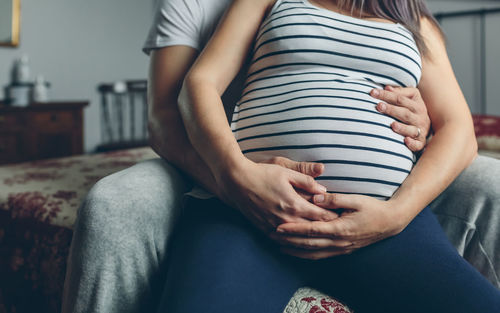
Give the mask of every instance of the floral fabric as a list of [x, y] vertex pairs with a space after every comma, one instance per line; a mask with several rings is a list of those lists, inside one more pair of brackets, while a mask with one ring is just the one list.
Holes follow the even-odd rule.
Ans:
[[473, 118], [475, 131], [479, 149], [480, 149], [480, 153], [493, 157], [500, 158], [500, 117], [489, 116], [485, 115], [474, 115]]
[[72, 230], [78, 207], [88, 191], [100, 178], [131, 166], [142, 160], [158, 157], [149, 147], [137, 149], [32, 162], [0, 167], [0, 313], [12, 312], [59, 312], [67, 258], [72, 235]]

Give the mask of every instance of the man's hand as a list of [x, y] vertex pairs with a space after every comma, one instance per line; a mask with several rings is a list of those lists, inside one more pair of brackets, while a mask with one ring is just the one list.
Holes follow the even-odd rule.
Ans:
[[390, 201], [382, 201], [368, 196], [335, 194], [314, 195], [314, 203], [325, 208], [334, 209], [339, 209], [343, 211], [338, 218], [330, 221], [315, 221], [281, 224], [270, 237], [282, 245], [282, 252], [298, 257], [308, 259], [321, 259], [349, 253], [366, 246], [399, 233], [406, 227], [409, 222], [404, 216], [400, 214], [400, 210]]
[[337, 218], [337, 214], [307, 201], [315, 194], [322, 194], [327, 190], [313, 179], [323, 172], [323, 164], [304, 162], [295, 162], [282, 157], [278, 157], [261, 163], [247, 162], [231, 172], [229, 176], [223, 177], [218, 184], [223, 200], [227, 203], [234, 206], [239, 210], [256, 226], [267, 234], [274, 231], [278, 225], [289, 222], [328, 221]]
[[405, 143], [409, 149], [415, 152], [422, 150], [425, 147], [427, 135], [429, 134], [431, 122], [427, 112], [426, 106], [422, 98], [418, 89], [409, 87], [407, 88], [386, 86], [384, 90], [373, 89], [370, 96], [386, 102], [380, 102], [377, 106], [377, 110], [394, 118], [399, 121], [393, 122], [391, 126], [395, 132], [405, 137]]

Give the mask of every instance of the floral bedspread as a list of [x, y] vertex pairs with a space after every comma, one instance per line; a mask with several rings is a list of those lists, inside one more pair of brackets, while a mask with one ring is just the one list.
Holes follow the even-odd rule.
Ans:
[[72, 234], [72, 230], [78, 207], [88, 191], [100, 178], [131, 166], [142, 160], [158, 157], [149, 147], [108, 153], [46, 160], [0, 167], [0, 313], [11, 312], [59, 312], [67, 258]]

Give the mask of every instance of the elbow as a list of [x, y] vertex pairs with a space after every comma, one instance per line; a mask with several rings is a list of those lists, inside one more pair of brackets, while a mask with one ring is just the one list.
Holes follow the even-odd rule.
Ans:
[[169, 151], [171, 150], [166, 148], [167, 144], [165, 136], [162, 136], [162, 130], [158, 122], [154, 116], [149, 116], [147, 126], [149, 135], [148, 140], [149, 145], [153, 150], [156, 153], [161, 157], [165, 159], [170, 162], [173, 162], [172, 155]]
[[199, 84], [199, 79], [190, 70], [183, 81], [182, 85], [177, 98], [177, 107], [182, 118], [186, 118], [189, 113], [189, 109], [191, 105], [191, 97]]
[[467, 145], [469, 148], [467, 149], [465, 154], [466, 158], [466, 167], [468, 167], [475, 159], [478, 155], [478, 144], [475, 135], [474, 131], [471, 132], [473, 133], [469, 135], [469, 139]]
[[177, 99], [178, 108], [183, 116], [187, 113], [189, 113], [189, 108], [196, 103], [195, 99], [204, 99], [207, 94], [217, 93], [220, 97], [224, 91], [224, 89], [221, 82], [211, 75], [202, 70], [197, 70], [195, 67], [188, 72], [184, 79]]
[[148, 132], [149, 133], [148, 140], [150, 147], [161, 157], [169, 162], [179, 166], [183, 163], [183, 152], [179, 148], [180, 144], [178, 139], [176, 137], [182, 137], [179, 130], [182, 124], [179, 115], [172, 111], [158, 109], [150, 114], [147, 122]]

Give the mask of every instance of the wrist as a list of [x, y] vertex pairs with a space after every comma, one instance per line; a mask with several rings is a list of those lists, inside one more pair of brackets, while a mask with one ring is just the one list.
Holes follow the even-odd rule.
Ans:
[[236, 182], [239, 178], [246, 176], [244, 172], [250, 168], [255, 163], [246, 158], [243, 154], [235, 154], [229, 157], [220, 160], [220, 161], [213, 165], [213, 174], [218, 185], [222, 187], [228, 184], [232, 184]]
[[406, 228], [406, 227], [412, 220], [415, 216], [412, 209], [408, 207], [408, 205], [402, 202], [397, 200], [389, 199], [387, 201], [391, 214], [390, 218], [393, 222], [394, 227], [393, 228], [394, 236], [400, 232]]

